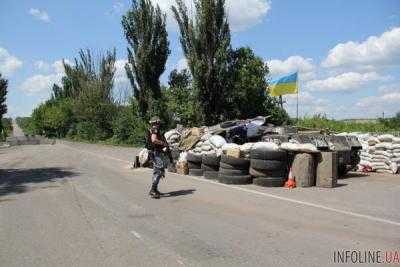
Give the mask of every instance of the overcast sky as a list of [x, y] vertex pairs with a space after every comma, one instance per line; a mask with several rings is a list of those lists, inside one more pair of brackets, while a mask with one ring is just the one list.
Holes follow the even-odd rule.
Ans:
[[[310, 116], [317, 113], [323, 113], [332, 118], [376, 118], [384, 112], [388, 117], [400, 110], [400, 0], [374, 0], [330, 1], [310, 0], [306, 1], [272, 0], [225, 0], [232, 32], [232, 42], [234, 47], [249, 46], [268, 63], [271, 71], [270, 78], [274, 78], [296, 71], [300, 72], [300, 115]], [[128, 0], [111, 0], [107, 1], [49, 0], [0, 0], [0, 71], [9, 81], [9, 94], [8, 99], [9, 115], [15, 116], [29, 115], [34, 107], [49, 97], [51, 87], [53, 83], [59, 83], [63, 73], [61, 59], [71, 60], [77, 55], [79, 48], [91, 48], [99, 53], [108, 49], [116, 48], [118, 57], [116, 83], [118, 89], [130, 88], [123, 67], [126, 60], [126, 45], [121, 26], [121, 17], [131, 5]], [[161, 81], [166, 84], [168, 73], [175, 68], [184, 68], [186, 64], [180, 47], [177, 27], [171, 15], [170, 8], [175, 0], [152, 0], [168, 13], [168, 29], [172, 52], [167, 63], [167, 70]], [[288, 95], [286, 107], [291, 115], [295, 115], [296, 97]]]

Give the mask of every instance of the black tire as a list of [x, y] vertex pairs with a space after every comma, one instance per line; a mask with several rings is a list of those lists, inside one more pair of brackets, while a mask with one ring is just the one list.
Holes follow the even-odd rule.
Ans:
[[287, 170], [279, 170], [273, 171], [259, 170], [252, 168], [250, 168], [249, 171], [250, 175], [251, 175], [254, 177], [287, 177]]
[[229, 164], [229, 165], [237, 167], [237, 169], [245, 169], [249, 167], [250, 163], [251, 162], [247, 159], [240, 158], [236, 158], [225, 155], [221, 155], [221, 159], [220, 164], [221, 162], [224, 163]]
[[218, 171], [204, 171], [204, 178], [207, 179], [212, 180], [216, 180], [218, 179], [218, 175], [219, 175]]
[[250, 168], [247, 166], [241, 166], [243, 167], [238, 166], [234, 166], [226, 163], [220, 162], [220, 166], [219, 164], [220, 170], [221, 168], [226, 169], [242, 170], [247, 170]]
[[267, 187], [283, 187], [286, 181], [286, 178], [280, 177], [261, 177], [257, 178], [254, 178], [253, 180], [253, 184], [260, 186]]
[[237, 125], [237, 121], [229, 121], [221, 123], [220, 122], [220, 127], [223, 128], [227, 128], [232, 127]]
[[280, 170], [286, 170], [287, 166], [287, 162], [282, 161], [270, 160], [263, 160], [253, 159], [252, 158], [250, 167], [259, 170], [273, 171]]
[[189, 169], [189, 175], [192, 176], [196, 176], [198, 177], [203, 176], [204, 171], [201, 169]]
[[220, 168], [219, 171], [220, 174], [231, 176], [238, 176], [249, 175], [249, 171], [247, 170], [242, 170], [230, 169], [226, 169]]
[[268, 160], [287, 161], [288, 159], [288, 153], [285, 151], [270, 151], [263, 149], [252, 149], [250, 153], [250, 158], [253, 159]]
[[191, 169], [201, 169], [201, 164], [196, 163], [194, 162], [188, 161], [188, 168]]
[[220, 161], [221, 157], [216, 155], [210, 155], [212, 154], [208, 155], [206, 154], [204, 155], [203, 155], [202, 159], [202, 163], [208, 165], [215, 166], [219, 166]]
[[236, 176], [224, 175], [220, 173], [218, 177], [218, 181], [225, 184], [242, 185], [247, 184], [251, 184], [253, 179], [250, 175]]
[[219, 166], [215, 166], [207, 165], [203, 163], [201, 166], [201, 170], [202, 169], [205, 171], [217, 171], [219, 170]]
[[202, 162], [202, 155], [199, 155], [191, 153], [187, 153], [187, 161], [190, 162], [188, 161], [195, 163], [201, 164]]

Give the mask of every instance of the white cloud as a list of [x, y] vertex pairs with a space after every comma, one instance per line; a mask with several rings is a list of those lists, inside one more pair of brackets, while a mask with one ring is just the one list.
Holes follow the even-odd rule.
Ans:
[[50, 65], [46, 62], [42, 60], [37, 60], [39, 61], [34, 62], [34, 66], [36, 70], [45, 72], [49, 71], [50, 67]]
[[358, 101], [355, 106], [359, 110], [359, 114], [363, 114], [364, 117], [380, 117], [383, 112], [388, 117], [393, 116], [400, 111], [399, 103], [400, 101], [400, 88], [399, 90], [386, 93], [376, 96], [371, 96], [363, 98]]
[[315, 74], [315, 66], [311, 58], [304, 58], [300, 56], [292, 56], [284, 60], [274, 59], [266, 63], [270, 69], [270, 75], [275, 78], [276, 76], [285, 75], [294, 72], [299, 71], [300, 79], [304, 80], [308, 80], [314, 78]]
[[[58, 60], [51, 64], [50, 68], [50, 64], [44, 61], [38, 61], [34, 63], [35, 67], [43, 68], [39, 69], [47, 68], [47, 71], [51, 70], [51, 73], [47, 75], [41, 74], [37, 74], [30, 77], [25, 80], [19, 87], [19, 89], [29, 94], [37, 94], [42, 93], [49, 92], [53, 84], [58, 84], [60, 83], [65, 71], [62, 62], [62, 60]], [[66, 63], [71, 64], [70, 60], [65, 60]]]
[[37, 9], [36, 8], [32, 8], [29, 10], [29, 14], [38, 19], [44, 22], [48, 23], [50, 22], [50, 18], [46, 11]]
[[322, 63], [322, 67], [332, 67], [355, 66], [371, 68], [376, 68], [380, 66], [384, 67], [393, 65], [400, 66], [400, 28], [395, 28], [386, 32], [385, 32], [380, 36], [371, 36], [365, 41], [360, 43], [351, 41], [346, 43], [340, 43], [330, 50], [328, 56]]
[[388, 80], [390, 77], [385, 77], [380, 75], [375, 72], [363, 73], [365, 74], [354, 72], [348, 72], [322, 80], [314, 80], [310, 81], [306, 84], [306, 88], [312, 91], [334, 92], [341, 91], [351, 91], [357, 89], [371, 81], [381, 81]]
[[[267, 14], [271, 8], [271, 3], [267, 0], [226, 0], [226, 6], [228, 17], [232, 31], [236, 32], [243, 31], [263, 21], [262, 20]], [[176, 25], [175, 20], [174, 22], [173, 14], [171, 10], [171, 6], [176, 4], [175, 0], [152, 0], [153, 3], [158, 4], [163, 11], [167, 13], [169, 25]], [[191, 0], [185, 0], [186, 5], [191, 15], [194, 11], [194, 5]]]
[[400, 92], [400, 83], [396, 83], [392, 84], [385, 84], [378, 87], [378, 92], [383, 93], [389, 93], [393, 92], [398, 91]]
[[23, 91], [29, 94], [33, 94], [46, 92], [49, 91], [54, 83], [58, 83], [60, 82], [63, 75], [59, 73], [55, 73], [57, 74], [44, 75], [40, 74], [32, 76], [27, 79], [21, 84], [19, 88]]
[[182, 58], [177, 62], [176, 67], [176, 69], [179, 71], [181, 71], [188, 68], [188, 63], [186, 58]]
[[115, 67], [116, 69], [114, 81], [114, 85], [117, 87], [128, 87], [130, 86], [130, 82], [126, 74], [125, 66], [128, 61], [125, 59], [120, 59], [115, 62]]
[[0, 73], [2, 73], [2, 75], [6, 77], [10, 76], [17, 70], [22, 66], [22, 61], [21, 61], [17, 58], [16, 57], [11, 55], [7, 50], [1, 47], [0, 48]]

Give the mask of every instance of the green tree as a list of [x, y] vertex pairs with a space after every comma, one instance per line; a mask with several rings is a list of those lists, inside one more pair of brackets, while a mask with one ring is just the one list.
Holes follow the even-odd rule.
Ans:
[[180, 72], [174, 70], [170, 73], [169, 78], [169, 87], [167, 91], [168, 106], [168, 110], [172, 112], [172, 116], [176, 119], [182, 124], [186, 126], [192, 126], [196, 124], [199, 118], [198, 105], [194, 91], [192, 86], [190, 74], [188, 70], [185, 69]]
[[3, 131], [3, 125], [2, 121], [3, 115], [7, 113], [6, 97], [7, 95], [8, 90], [7, 89], [8, 85], [8, 81], [5, 79], [3, 79], [1, 73], [0, 74], [0, 133], [4, 132]]
[[159, 77], [165, 72], [165, 65], [170, 52], [169, 47], [168, 35], [166, 28], [166, 14], [162, 12], [159, 6], [154, 7], [151, 0], [133, 0], [131, 9], [122, 17], [122, 24], [127, 41], [129, 45], [127, 49], [128, 53], [128, 62], [125, 67], [127, 75], [130, 81], [134, 94], [139, 106], [139, 113], [142, 119], [147, 119], [154, 114], [164, 118], [165, 111], [165, 107], [162, 101], [162, 95]]
[[176, 0], [176, 6], [172, 6], [172, 10], [179, 26], [181, 36], [180, 40], [184, 54], [187, 60], [201, 108], [202, 122], [208, 125], [214, 124], [227, 116], [227, 108], [226, 101], [230, 86], [229, 79], [229, 68], [231, 44], [230, 34], [230, 30], [225, 9], [225, 0], [194, 0], [195, 9], [195, 18], [189, 18], [188, 10], [183, 0]]

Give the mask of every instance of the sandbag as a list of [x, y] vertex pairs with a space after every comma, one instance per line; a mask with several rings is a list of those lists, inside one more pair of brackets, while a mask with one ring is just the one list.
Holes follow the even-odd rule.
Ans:
[[288, 142], [287, 142], [280, 144], [280, 148], [284, 150], [291, 151], [303, 152], [308, 153], [318, 153], [319, 151], [315, 145], [311, 144], [296, 144]]
[[141, 166], [145, 165], [149, 160], [149, 151], [145, 148], [140, 151], [138, 155], [139, 159], [139, 164], [140, 162]]
[[395, 137], [392, 139], [392, 143], [395, 144], [399, 144], [400, 146], [400, 137]]
[[392, 142], [392, 141], [394, 137], [393, 135], [387, 134], [383, 134], [385, 135], [381, 135], [376, 138], [381, 142]]
[[209, 138], [210, 145], [211, 144], [213, 147], [218, 148], [223, 148], [221, 147], [227, 143], [225, 139], [221, 136], [217, 135], [215, 135]]
[[276, 144], [272, 142], [258, 142], [253, 145], [252, 149], [259, 149], [267, 151], [277, 151], [279, 150], [279, 146]]
[[379, 143], [379, 139], [375, 137], [371, 137], [367, 140], [368, 144], [368, 145], [372, 146], [378, 143]]
[[227, 150], [232, 149], [236, 149], [240, 150], [240, 146], [236, 144], [232, 143], [228, 143], [228, 144], [223, 145], [221, 149], [225, 154]]

